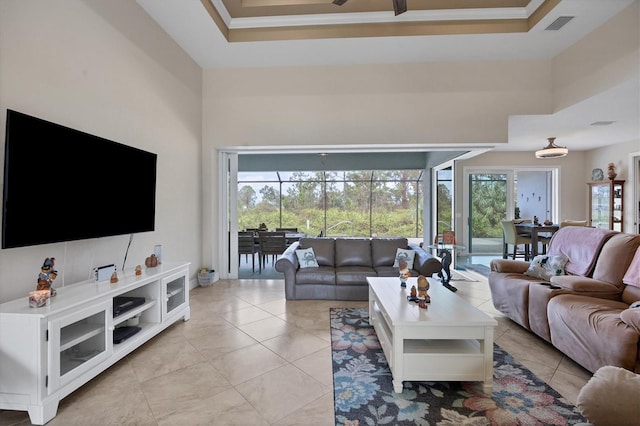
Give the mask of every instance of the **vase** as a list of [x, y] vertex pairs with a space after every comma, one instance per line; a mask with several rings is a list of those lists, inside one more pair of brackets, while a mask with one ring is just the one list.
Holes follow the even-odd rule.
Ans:
[[608, 172], [608, 176], [609, 180], [613, 180], [615, 179], [617, 175], [614, 170], [611, 170], [611, 168]]

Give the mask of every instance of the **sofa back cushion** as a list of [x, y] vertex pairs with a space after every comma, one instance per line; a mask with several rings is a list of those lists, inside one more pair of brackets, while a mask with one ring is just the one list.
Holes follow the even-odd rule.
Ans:
[[[373, 267], [388, 266], [392, 266], [395, 260], [398, 248], [406, 249], [410, 249], [408, 246], [408, 240], [405, 238], [375, 238], [371, 240], [371, 248]], [[408, 266], [412, 268], [413, 264]]]
[[593, 278], [602, 281], [613, 284], [623, 289], [623, 277], [629, 266], [640, 243], [640, 235], [618, 233], [610, 238], [603, 246], [594, 269]]
[[353, 266], [363, 266], [372, 267], [371, 246], [371, 241], [368, 239], [341, 239], [339, 238], [335, 240], [335, 263], [336, 267]]
[[316, 258], [316, 260], [319, 266], [328, 266], [335, 267], [335, 240], [332, 238], [308, 238], [304, 237], [299, 240], [299, 249], [313, 248]]
[[549, 246], [548, 254], [553, 255], [564, 254], [569, 260], [565, 267], [566, 274], [569, 274], [590, 277], [601, 249], [605, 242], [616, 232], [609, 230], [584, 227], [569, 226], [560, 228], [553, 236]]

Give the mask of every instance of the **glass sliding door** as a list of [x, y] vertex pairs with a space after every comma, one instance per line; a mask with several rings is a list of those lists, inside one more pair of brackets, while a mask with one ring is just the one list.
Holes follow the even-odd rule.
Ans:
[[450, 165], [444, 168], [435, 170], [436, 190], [436, 194], [435, 198], [436, 202], [435, 216], [436, 222], [436, 235], [442, 235], [443, 231], [453, 230], [454, 224], [453, 219], [453, 196], [454, 192], [453, 183], [453, 167]]
[[502, 230], [501, 221], [506, 219], [508, 203], [510, 204], [508, 195], [512, 189], [509, 181], [513, 182], [508, 173], [494, 172], [476, 172], [468, 174], [469, 202], [468, 222], [469, 232], [467, 246], [469, 252], [475, 254], [497, 254], [502, 252]]

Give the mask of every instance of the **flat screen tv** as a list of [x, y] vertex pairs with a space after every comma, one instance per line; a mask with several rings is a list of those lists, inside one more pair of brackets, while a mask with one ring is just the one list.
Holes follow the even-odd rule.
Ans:
[[7, 110], [4, 168], [2, 225], [2, 249], [153, 231], [155, 223], [156, 169], [158, 155], [12, 110]]

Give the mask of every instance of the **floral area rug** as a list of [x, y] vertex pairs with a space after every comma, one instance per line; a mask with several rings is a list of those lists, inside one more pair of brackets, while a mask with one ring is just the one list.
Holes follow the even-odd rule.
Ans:
[[369, 321], [368, 309], [364, 308], [330, 308], [334, 388], [335, 425], [355, 426], [374, 425], [436, 425], [440, 426], [521, 425], [571, 425], [587, 421], [579, 413], [577, 409], [498, 346], [494, 344], [494, 372], [493, 391], [491, 397], [483, 393], [481, 382], [405, 382], [402, 394], [394, 394], [391, 373], [375, 332]]

